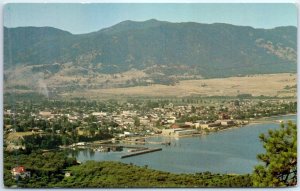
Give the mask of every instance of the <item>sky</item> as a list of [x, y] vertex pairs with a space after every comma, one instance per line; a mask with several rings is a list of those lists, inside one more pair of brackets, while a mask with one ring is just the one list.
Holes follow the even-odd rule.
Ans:
[[293, 4], [277, 4], [279, 3], [267, 4], [258, 3], [248, 4], [243, 3], [235, 4], [206, 4], [200, 3], [196, 4], [192, 3], [178, 4], [136, 4], [132, 3], [126, 4], [117, 3], [95, 4], [62, 4], [64, 3], [48, 4], [44, 3], [38, 4], [32, 4], [6, 4], [4, 7], [4, 26], [10, 27], [29, 26], [49, 26], [68, 31], [74, 34], [79, 34], [93, 32], [116, 24], [124, 20], [143, 21], [151, 19], [173, 22], [187, 22], [210, 23], [227, 23], [236, 25], [249, 26], [256, 28], [272, 28], [280, 26], [297, 26], [297, 7]]

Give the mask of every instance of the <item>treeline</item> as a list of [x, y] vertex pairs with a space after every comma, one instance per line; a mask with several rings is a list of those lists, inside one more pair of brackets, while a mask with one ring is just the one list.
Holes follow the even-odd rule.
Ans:
[[134, 165], [117, 162], [101, 162], [90, 161], [78, 166], [74, 166], [68, 169], [72, 172], [72, 177], [66, 177], [56, 185], [57, 187], [76, 188], [120, 188], [143, 187], [186, 187], [190, 188], [197, 187], [252, 187], [252, 179], [250, 175], [237, 175], [217, 174], [213, 174], [209, 172], [190, 174], [176, 174], [149, 169], [146, 167], [148, 166], [140, 167]]
[[283, 115], [291, 113], [296, 113], [297, 111], [297, 102], [284, 103], [276, 104], [265, 102], [266, 103], [260, 102], [258, 102], [255, 106], [251, 108], [246, 111], [242, 111], [238, 110], [232, 113], [235, 119], [245, 119], [261, 117], [269, 117], [279, 115]]
[[30, 152], [41, 149], [57, 149], [59, 145], [62, 145], [63, 143], [63, 139], [67, 139], [68, 140], [64, 140], [66, 144], [70, 144], [72, 141], [70, 138], [61, 136], [59, 135], [43, 134], [45, 135], [39, 134], [31, 134], [33, 135], [28, 135], [23, 137], [23, 143], [26, 149], [24, 150], [28, 153], [32, 153]]
[[65, 135], [47, 134], [36, 134], [28, 135], [23, 137], [23, 143], [25, 147], [25, 148], [24, 152], [29, 153], [40, 150], [41, 149], [43, 150], [56, 149], [61, 145], [67, 145], [78, 142], [85, 142], [101, 140], [110, 138], [114, 137], [110, 134], [104, 133], [100, 134], [98, 134], [93, 136], [75, 135], [70, 136], [66, 134]]

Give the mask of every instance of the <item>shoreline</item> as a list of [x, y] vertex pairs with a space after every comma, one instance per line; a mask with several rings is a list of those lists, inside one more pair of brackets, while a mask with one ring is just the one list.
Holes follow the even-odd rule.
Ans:
[[[262, 124], [267, 123], [276, 123], [280, 124], [280, 122], [278, 122], [270, 120], [270, 118], [278, 117], [291, 116], [297, 116], [297, 112], [296, 114], [292, 113], [289, 114], [278, 115], [274, 115], [274, 116], [260, 118], [253, 121], [249, 120], [249, 123], [248, 123], [244, 125], [237, 125], [215, 131], [206, 132], [194, 134], [189, 135], [175, 136], [167, 136], [160, 134], [156, 134], [150, 135], [140, 136], [140, 138], [149, 139], [147, 138], [158, 137], [174, 138], [178, 139], [179, 138], [194, 137], [198, 137], [208, 135], [212, 133], [216, 133], [229, 130], [241, 128], [252, 125]], [[105, 140], [104, 142], [111, 141], [110, 138], [109, 140]], [[92, 142], [93, 144], [93, 141]]]
[[288, 114], [276, 115], [268, 117], [264, 117], [253, 120], [254, 121], [249, 120], [249, 123], [248, 123], [244, 125], [239, 125], [233, 126], [226, 128], [221, 129], [216, 131], [212, 131], [203, 133], [194, 134], [190, 135], [174, 136], [166, 136], [159, 134], [149, 136], [145, 136], [144, 138], [157, 137], [161, 137], [178, 138], [193, 137], [197, 137], [205, 135], [210, 135], [208, 134], [215, 133], [230, 130], [235, 129], [242, 128], [247, 126], [260, 124], [269, 123], [280, 124], [280, 122], [277, 122], [273, 120], [270, 119], [276, 117], [293, 116], [297, 116], [297, 113], [290, 113]]
[[296, 114], [292, 113], [289, 114], [277, 115], [275, 115], [273, 116], [260, 118], [253, 121], [249, 120], [249, 123], [244, 125], [237, 126], [233, 126], [228, 128], [221, 129], [217, 131], [213, 132], [213, 131], [208, 133], [208, 134], [210, 133], [214, 133], [228, 130], [232, 129], [236, 129], [241, 128], [252, 125], [262, 124], [267, 123], [275, 123], [280, 124], [280, 122], [275, 122], [277, 121], [270, 120], [270, 118], [278, 117], [291, 116], [295, 116], [293, 115], [297, 116], [297, 112]]
[[297, 113], [290, 113], [288, 114], [276, 115], [268, 117], [264, 117], [256, 119], [252, 120], [254, 121], [249, 120], [249, 124], [263, 124], [264, 122], [268, 122], [268, 123], [270, 122], [279, 123], [271, 119], [277, 117], [293, 116], [297, 116]]
[[266, 119], [275, 117], [279, 117], [288, 116], [297, 115], [297, 113], [287, 113], [289, 114], [285, 114], [275, 115], [267, 117], [262, 117], [258, 119]]

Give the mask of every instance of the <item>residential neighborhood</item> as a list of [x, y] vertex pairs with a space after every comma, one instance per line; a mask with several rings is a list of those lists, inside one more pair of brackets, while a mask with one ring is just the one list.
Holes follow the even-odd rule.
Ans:
[[38, 104], [30, 102], [24, 102], [17, 104], [15, 108], [5, 105], [4, 113], [6, 144], [6, 149], [10, 150], [21, 149], [25, 149], [23, 138], [24, 135], [37, 134], [41, 135], [54, 134], [63, 137], [61, 144], [65, 145], [82, 142], [108, 138], [123, 139], [128, 137], [161, 135], [162, 136], [175, 136], [175, 137], [200, 135], [221, 130], [232, 127], [239, 127], [261, 118], [292, 113], [296, 112], [296, 103], [292, 100], [286, 100], [276, 99], [270, 100], [256, 99], [194, 99], [168, 100], [151, 101], [145, 102], [143, 100], [120, 102], [115, 101], [105, 102], [79, 102], [47, 101], [42, 104]]

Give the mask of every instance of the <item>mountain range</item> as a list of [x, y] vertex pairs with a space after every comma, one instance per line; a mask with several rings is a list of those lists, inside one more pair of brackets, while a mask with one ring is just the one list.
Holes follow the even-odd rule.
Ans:
[[134, 70], [143, 71], [148, 74], [156, 73], [167, 76], [186, 75], [193, 75], [209, 78], [268, 73], [296, 72], [297, 44], [297, 28], [292, 26], [278, 27], [271, 29], [260, 29], [247, 26], [237, 26], [223, 23], [205, 24], [192, 22], [174, 23], [152, 19], [143, 22], [129, 21], [124, 21], [111, 27], [87, 34], [75, 34], [51, 27], [24, 27], [10, 28], [4, 27], [4, 70], [21, 66], [30, 66], [33, 72], [40, 72], [45, 69], [51, 76], [62, 70], [67, 62], [72, 69], [72, 75], [82, 75], [90, 72], [102, 74], [114, 74]]

